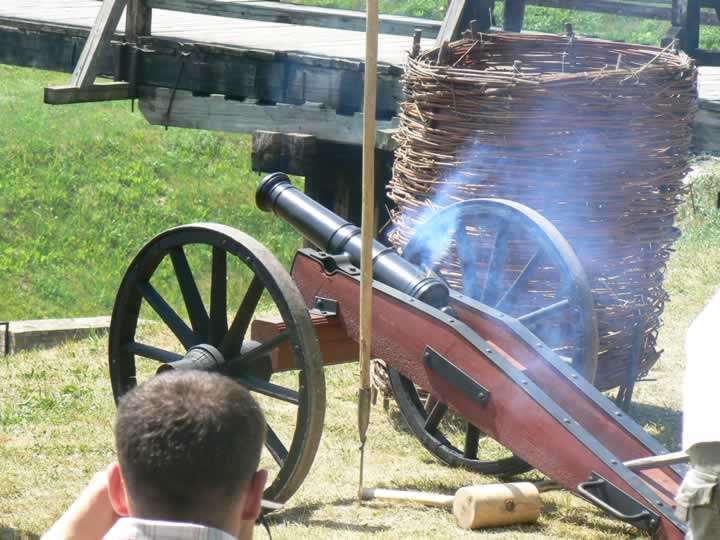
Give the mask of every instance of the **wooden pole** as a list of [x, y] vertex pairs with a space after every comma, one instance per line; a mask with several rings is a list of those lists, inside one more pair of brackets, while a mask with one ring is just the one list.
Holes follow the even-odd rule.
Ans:
[[655, 468], [677, 464], [686, 463], [689, 461], [689, 456], [685, 452], [680, 451], [670, 453], [627, 461], [623, 463], [624, 465], [632, 470], [636, 471]]
[[358, 424], [360, 444], [360, 465], [358, 498], [362, 501], [362, 492], [364, 465], [364, 452], [370, 413], [371, 324], [372, 318], [372, 243], [374, 238], [375, 146], [376, 114], [378, 37], [379, 14], [378, 0], [367, 0], [366, 43], [363, 115], [362, 197], [362, 245], [361, 266], [359, 351], [360, 369], [360, 388], [358, 398]]

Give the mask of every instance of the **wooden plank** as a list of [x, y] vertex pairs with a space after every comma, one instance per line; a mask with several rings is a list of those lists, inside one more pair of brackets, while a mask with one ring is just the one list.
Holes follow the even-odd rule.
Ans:
[[452, 41], [458, 37], [463, 29], [460, 28], [468, 2], [467, 0], [451, 0], [440, 30], [436, 38], [436, 47], [446, 41]]
[[2, 329], [7, 339], [2, 340], [4, 346], [0, 347], [0, 351], [4, 350], [9, 354], [40, 348], [52, 347], [68, 341], [82, 339], [94, 335], [104, 335], [109, 330], [110, 316], [101, 317], [14, 321], [10, 322], [6, 332]]
[[106, 47], [115, 31], [126, 5], [127, 0], [104, 0], [96, 20], [81, 54], [71, 79], [70, 86], [85, 88], [92, 85], [97, 75], [97, 66], [102, 49]]
[[113, 82], [109, 83], [97, 83], [87, 87], [79, 88], [71, 86], [66, 86], [46, 87], [44, 90], [44, 103], [52, 105], [61, 105], [77, 103], [81, 103], [130, 99], [130, 85], [125, 82]]
[[297, 133], [284, 133], [273, 131], [258, 131], [253, 134], [252, 142], [251, 161], [252, 170], [260, 172], [269, 172], [282, 171], [286, 173], [303, 176], [312, 168], [317, 157], [318, 149], [317, 138], [313, 135]]
[[[170, 108], [170, 104], [173, 93], [170, 89], [141, 89], [140, 109], [150, 124], [241, 133], [252, 133], [258, 131], [277, 131], [285, 133], [301, 133], [313, 135], [319, 139], [349, 144], [360, 144], [362, 137], [362, 114], [345, 115], [337, 114], [335, 110], [312, 104], [294, 105], [288, 104], [262, 105], [253, 100], [238, 101], [226, 99], [224, 96], [196, 97], [190, 92], [176, 91]], [[378, 120], [378, 129], [389, 129], [397, 126], [397, 119], [389, 121]]]
[[[237, 1], [197, 0], [146, 0], [148, 7], [199, 14], [306, 26], [332, 28], [363, 32], [365, 28], [365, 13], [358, 11], [281, 3], [276, 1]], [[436, 37], [442, 22], [427, 19], [390, 15], [380, 15], [380, 32], [384, 34], [412, 36], [415, 29], [421, 29], [426, 37]]]
[[[343, 327], [337, 316], [324, 316], [311, 312], [311, 318], [320, 346], [323, 365], [333, 365], [342, 363], [357, 361], [357, 344], [345, 334]], [[256, 318], [251, 325], [251, 339], [263, 342], [267, 341], [285, 330], [286, 326], [280, 316], [266, 316]], [[277, 372], [296, 369], [294, 354], [289, 344], [285, 343], [271, 352], [271, 360], [273, 372]]]

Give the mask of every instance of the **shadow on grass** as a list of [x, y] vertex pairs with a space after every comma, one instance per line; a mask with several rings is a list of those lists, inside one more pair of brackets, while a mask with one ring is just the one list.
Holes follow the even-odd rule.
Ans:
[[670, 408], [643, 403], [632, 403], [629, 410], [629, 415], [642, 426], [649, 426], [654, 429], [647, 429], [651, 434], [655, 438], [669, 450], [672, 451], [680, 448], [681, 444], [681, 424], [682, 416], [681, 412]]
[[12, 527], [8, 527], [4, 525], [0, 524], [0, 540], [37, 540], [41, 537], [34, 533], [17, 529]]
[[[401, 413], [399, 409], [395, 403], [392, 401], [388, 410], [382, 412], [389, 418], [391, 423], [396, 430], [402, 432], [413, 435]], [[392, 396], [389, 398], [392, 400]]]
[[[637, 530], [622, 522], [611, 519], [600, 510], [589, 507], [570, 507], [566, 504], [556, 502], [547, 497], [541, 497], [543, 505], [542, 513], [543, 521], [533, 523], [505, 526], [492, 530], [487, 529], [486, 534], [496, 532], [500, 533], [521, 532], [525, 533], [534, 532], [540, 533], [548, 527], [548, 522], [562, 521], [566, 525], [576, 526], [585, 530], [600, 530], [611, 538], [649, 538]], [[460, 486], [455, 483], [432, 479], [432, 480], [397, 482], [386, 485], [380, 484], [376, 487], [386, 487], [394, 489], [454, 494]], [[546, 478], [536, 471], [532, 471], [522, 475], [505, 478], [501, 482], [535, 482]], [[492, 477], [484, 477], [489, 483], [493, 483]], [[601, 518], [609, 518], [603, 520], [599, 522]]]
[[[648, 538], [638, 530], [620, 521], [610, 519], [608, 515], [596, 510], [575, 507], [569, 508], [565, 505], [559, 504], [547, 498], [543, 498], [543, 515], [545, 519], [555, 521], [562, 521], [562, 523], [579, 527], [589, 531], [594, 530], [602, 530], [603, 534], [607, 535], [612, 538]], [[607, 517], [608, 519], [598, 522], [599, 517]]]
[[[337, 508], [357, 505], [357, 498], [342, 498], [329, 501], [326, 503], [317, 503], [309, 504], [275, 512], [267, 516], [267, 521], [269, 525], [284, 523], [297, 523], [308, 527], [312, 527], [344, 531], [377, 533], [387, 531], [389, 528], [385, 526], [377, 526], [365, 524], [361, 525], [326, 519], [312, 519], [312, 514], [323, 507], [330, 506]], [[0, 540], [4, 540], [1, 536]]]

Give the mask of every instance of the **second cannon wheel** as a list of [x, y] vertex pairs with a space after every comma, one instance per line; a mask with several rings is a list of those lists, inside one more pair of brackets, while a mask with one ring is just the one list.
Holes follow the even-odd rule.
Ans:
[[[451, 205], [419, 225], [402, 253], [405, 257], [445, 280], [451, 288], [512, 316], [522, 322], [543, 341], [591, 382], [596, 371], [598, 338], [592, 293], [584, 271], [572, 248], [552, 224], [536, 212], [518, 203], [495, 199], [474, 199]], [[530, 470], [531, 466], [487, 437], [482, 432], [423, 391], [396, 370], [388, 369], [393, 391], [403, 417], [423, 446], [444, 463], [489, 475], [511, 475]]]

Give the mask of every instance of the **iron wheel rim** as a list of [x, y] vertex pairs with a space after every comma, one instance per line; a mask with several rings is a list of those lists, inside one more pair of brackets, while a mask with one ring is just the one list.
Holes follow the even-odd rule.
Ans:
[[[178, 273], [187, 246], [201, 246], [212, 251], [211, 283], [216, 281], [216, 271], [225, 257], [225, 276], [227, 280], [227, 256], [233, 256], [254, 275], [243, 298], [244, 303], [253, 284], [262, 288], [250, 314], [255, 314], [262, 291], [267, 291], [287, 328], [287, 338], [294, 353], [298, 373], [297, 410], [294, 433], [289, 448], [279, 441], [286, 453], [268, 450], [279, 466], [279, 471], [265, 491], [264, 498], [282, 503], [287, 501], [297, 490], [308, 473], [318, 449], [322, 433], [325, 413], [325, 381], [318, 340], [302, 296], [286, 270], [270, 251], [256, 240], [241, 231], [219, 224], [201, 223], [177, 227], [161, 233], [145, 245], [129, 266], [117, 294], [111, 321], [109, 340], [109, 369], [115, 401], [137, 384], [135, 358], [138, 353], [135, 339], [141, 306], [149, 302], [147, 285], [164, 258], [170, 257], [190, 323], [185, 330], [177, 324], [173, 327], [160, 315], [166, 325], [186, 348], [191, 335], [200, 343], [207, 342], [221, 349], [225, 355], [238, 356], [242, 342], [233, 337], [241, 331], [227, 320], [227, 284], [225, 290], [224, 328], [222, 310], [212, 305], [222, 305], [222, 294], [211, 284], [209, 309], [205, 309], [208, 328], [202, 328], [202, 313], [195, 302], [193, 316]], [[255, 394], [258, 388], [248, 387], [247, 377], [233, 376]], [[268, 442], [272, 438], [273, 428], [269, 425]], [[248, 320], [242, 335], [250, 332]], [[221, 282], [222, 271], [218, 270], [217, 281]], [[281, 464], [276, 455], [283, 458]]]

